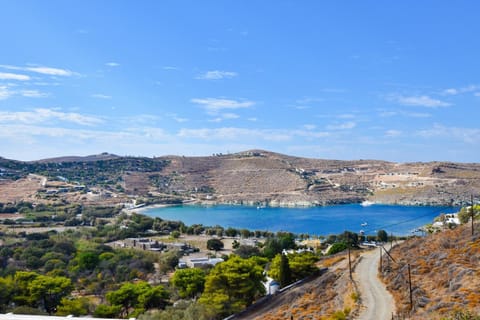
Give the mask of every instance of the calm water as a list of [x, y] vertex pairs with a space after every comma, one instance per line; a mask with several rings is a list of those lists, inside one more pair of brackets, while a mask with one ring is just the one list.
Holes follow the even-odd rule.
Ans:
[[[357, 232], [364, 230], [366, 234], [376, 234], [377, 230], [383, 229], [390, 233], [401, 235], [411, 234], [411, 230], [432, 222], [433, 218], [443, 213], [457, 212], [459, 208], [445, 207], [413, 206], [381, 205], [362, 206], [358, 204], [320, 207], [300, 208], [260, 208], [248, 206], [228, 206], [224, 205], [212, 206], [179, 206], [149, 209], [142, 213], [150, 216], [170, 220], [179, 220], [188, 225], [195, 224], [202, 224], [208, 226], [220, 225], [224, 227], [245, 228], [252, 230], [261, 230], [276, 231], [283, 230], [298, 233], [307, 233], [313, 235], [324, 235], [340, 233], [346, 230]], [[367, 226], [361, 226], [366, 222]]]

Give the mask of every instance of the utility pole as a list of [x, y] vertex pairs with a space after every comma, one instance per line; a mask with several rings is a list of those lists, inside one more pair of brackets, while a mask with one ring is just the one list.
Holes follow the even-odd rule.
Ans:
[[352, 279], [352, 271], [351, 260], [350, 249], [350, 245], [348, 245], [348, 257], [349, 267], [349, 271], [350, 279]]
[[411, 273], [411, 268], [409, 263], [408, 265], [408, 274], [409, 288], [410, 306], [410, 311], [414, 310], [413, 309], [413, 299], [412, 290]]
[[380, 251], [380, 272], [384, 271], [383, 270], [382, 265], [382, 248], [381, 246], [379, 247]]
[[474, 233], [474, 209], [473, 194], [471, 196], [471, 234], [473, 237]]

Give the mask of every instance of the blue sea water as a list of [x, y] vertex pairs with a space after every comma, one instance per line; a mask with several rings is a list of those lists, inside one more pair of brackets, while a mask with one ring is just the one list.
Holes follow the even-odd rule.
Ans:
[[363, 206], [358, 204], [319, 207], [293, 208], [263, 207], [217, 205], [215, 206], [199, 206], [189, 205], [147, 209], [143, 213], [152, 217], [159, 217], [166, 220], [179, 220], [188, 225], [195, 224], [202, 224], [206, 226], [219, 225], [226, 228], [231, 227], [239, 229], [244, 228], [252, 230], [283, 231], [289, 231], [295, 233], [307, 233], [311, 235], [322, 235], [337, 234], [347, 230], [355, 232], [363, 231], [367, 234], [373, 234], [382, 229], [397, 235], [409, 235], [415, 229], [433, 221], [434, 218], [442, 213], [450, 213], [457, 212], [459, 208], [449, 207], [378, 205]]

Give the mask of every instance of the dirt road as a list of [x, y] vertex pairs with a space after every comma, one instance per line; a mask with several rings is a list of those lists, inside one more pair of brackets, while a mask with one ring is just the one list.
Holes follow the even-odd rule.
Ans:
[[358, 319], [361, 320], [382, 320], [391, 319], [395, 309], [394, 301], [392, 297], [378, 277], [379, 249], [377, 249], [366, 253], [362, 256], [362, 260], [358, 264], [355, 269], [354, 278], [359, 287], [362, 303], [362, 309]]

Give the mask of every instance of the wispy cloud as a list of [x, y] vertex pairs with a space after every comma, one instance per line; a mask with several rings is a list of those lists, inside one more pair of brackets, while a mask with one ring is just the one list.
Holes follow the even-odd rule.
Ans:
[[445, 89], [442, 93], [445, 95], [458, 95], [460, 94], [474, 92], [480, 90], [480, 86], [476, 85], [469, 85], [469, 86], [457, 88], [451, 88]]
[[235, 109], [248, 108], [254, 105], [256, 102], [245, 100], [238, 100], [218, 98], [195, 98], [190, 100], [193, 103], [200, 105], [209, 112], [213, 113], [217, 113], [221, 111], [221, 110], [230, 109], [234, 110]]
[[467, 143], [480, 143], [480, 129], [476, 128], [450, 127], [438, 124], [435, 124], [432, 128], [428, 129], [422, 130], [417, 131], [416, 135], [426, 138], [441, 137], [458, 140]]
[[208, 71], [203, 74], [198, 75], [195, 79], [208, 80], [216, 80], [232, 78], [237, 76], [239, 75], [235, 72], [230, 71], [212, 70], [214, 71]]
[[81, 125], [91, 126], [99, 124], [103, 122], [103, 120], [99, 118], [91, 116], [84, 115], [77, 113], [69, 113], [61, 112], [56, 110], [44, 108], [39, 108], [32, 111], [22, 111], [14, 112], [4, 111], [0, 111], [0, 123], [17, 122], [28, 124], [43, 123], [54, 120], [64, 121]]
[[256, 141], [261, 140], [278, 142], [289, 141], [297, 137], [312, 138], [323, 138], [331, 135], [327, 132], [321, 132], [305, 130], [294, 130], [272, 129], [254, 129], [231, 127], [225, 127], [219, 128], [182, 129], [178, 132], [177, 136], [182, 138], [207, 140], [216, 140], [220, 141], [224, 140], [237, 141]]
[[8, 65], [0, 65], [0, 68], [11, 70], [18, 70], [36, 73], [47, 75], [56, 76], [71, 76], [75, 74], [75, 73], [67, 69], [56, 68], [52, 67], [38, 66], [33, 66], [23, 67]]
[[402, 105], [411, 106], [417, 106], [433, 108], [442, 107], [447, 107], [452, 104], [441, 100], [432, 98], [426, 95], [414, 96], [409, 96], [395, 95], [389, 97], [389, 99], [398, 103]]
[[113, 98], [109, 95], [101, 94], [96, 93], [98, 94], [92, 94], [91, 96], [92, 98], [103, 99], [109, 99]]
[[11, 97], [20, 95], [21, 96], [29, 98], [45, 98], [49, 96], [50, 95], [49, 93], [45, 93], [38, 90], [31, 90], [33, 89], [25, 90], [12, 90], [10, 86], [0, 86], [0, 100], [5, 100]]
[[316, 127], [316, 125], [310, 124], [305, 124], [303, 127], [307, 130], [314, 130]]
[[333, 124], [327, 126], [327, 130], [344, 130], [353, 129], [355, 126], [356, 128], [356, 123], [352, 121], [348, 121], [348, 122]]
[[179, 68], [174, 66], [163, 66], [162, 69], [165, 70], [173, 70], [171, 71], [175, 70], [179, 70]]
[[4, 100], [9, 98], [10, 97], [14, 94], [7, 86], [0, 86], [0, 100]]
[[39, 90], [24, 90], [20, 91], [20, 93], [22, 96], [32, 98], [45, 98], [50, 96], [50, 94], [38, 91]]
[[116, 62], [109, 62], [105, 63], [106, 66], [111, 67], [116, 67], [120, 66], [120, 64]]
[[9, 73], [0, 72], [0, 80], [13, 80], [22, 81], [26, 81], [30, 80], [30, 77], [26, 75], [21, 74]]
[[403, 110], [379, 110], [379, 115], [382, 117], [389, 117], [400, 116], [416, 118], [428, 118], [432, 116], [430, 113], [412, 112], [407, 112]]
[[240, 117], [238, 114], [232, 113], [222, 113], [219, 115], [220, 116], [210, 120], [208, 121], [213, 122], [220, 122], [226, 120], [238, 119]]
[[402, 131], [398, 130], [397, 130], [392, 129], [388, 130], [383, 134], [387, 137], [397, 137], [402, 135]]

